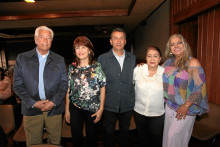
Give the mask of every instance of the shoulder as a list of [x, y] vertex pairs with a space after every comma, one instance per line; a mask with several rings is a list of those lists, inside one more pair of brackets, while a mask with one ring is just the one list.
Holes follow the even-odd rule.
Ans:
[[162, 65], [162, 67], [165, 67], [169, 65], [173, 62], [173, 58], [167, 58]]
[[98, 67], [101, 67], [101, 64], [99, 62], [95, 62], [94, 65]]
[[137, 57], [135, 55], [128, 51], [126, 51], [127, 57], [130, 57], [134, 59]]
[[11, 82], [11, 79], [9, 77], [5, 76], [4, 79], [4, 81]]
[[51, 50], [49, 54], [51, 54], [52, 58], [59, 59], [60, 60], [64, 60], [64, 57], [52, 51]]
[[200, 67], [201, 65], [199, 61], [197, 61], [199, 60], [193, 57], [191, 57], [191, 59], [189, 61], [189, 67]]
[[76, 62], [72, 62], [69, 66], [69, 68], [76, 68], [77, 67]]
[[101, 56], [99, 56], [97, 61], [103, 66], [105, 65], [103, 64], [109, 64], [110, 60], [109, 62], [109, 58], [113, 56], [113, 54], [111, 50], [110, 51], [100, 55]]
[[18, 54], [18, 55], [16, 59], [16, 65], [19, 64], [23, 64], [25, 62], [30, 61], [35, 54], [35, 49], [32, 50]]
[[101, 67], [101, 64], [99, 62], [95, 62], [91, 64], [91, 67], [94, 68]]
[[158, 73], [163, 74], [163, 73], [165, 69], [164, 67], [158, 65]]
[[113, 56], [112, 50], [109, 50], [109, 51], [100, 55], [99, 58], [103, 58], [110, 57], [112, 54]]
[[139, 72], [143, 70], [148, 71], [148, 65], [147, 64], [143, 64], [143, 65], [136, 66], [134, 70], [135, 73]]
[[34, 50], [36, 49], [34, 49], [32, 50], [18, 54], [18, 58], [26, 57], [30, 57], [29, 56], [34, 54]]

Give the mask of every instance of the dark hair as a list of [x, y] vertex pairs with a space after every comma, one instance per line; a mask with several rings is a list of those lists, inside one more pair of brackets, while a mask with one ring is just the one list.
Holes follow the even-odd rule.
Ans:
[[162, 56], [162, 54], [159, 48], [160, 47], [154, 46], [149, 46], [146, 51], [146, 55], [148, 51], [151, 47], [152, 48], [158, 52], [161, 58]]
[[5, 76], [5, 72], [3, 68], [0, 67], [1, 75], [1, 80], [3, 80]]
[[77, 47], [81, 46], [85, 46], [88, 47], [90, 51], [89, 58], [89, 65], [90, 65], [95, 61], [94, 56], [93, 45], [91, 41], [85, 36], [80, 36], [76, 38], [73, 43], [74, 55], [76, 56], [75, 60], [76, 64], [78, 65], [80, 64], [80, 60], [76, 55], [75, 50], [76, 47], [79, 46]]
[[126, 33], [124, 29], [120, 28], [115, 28], [114, 30], [113, 28], [110, 38], [112, 38], [112, 34], [115, 32], [120, 32], [124, 33], [126, 39]]

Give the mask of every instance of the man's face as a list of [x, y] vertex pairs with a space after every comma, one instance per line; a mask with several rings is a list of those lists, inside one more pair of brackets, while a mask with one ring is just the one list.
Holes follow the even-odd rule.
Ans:
[[39, 52], [39, 53], [43, 55], [48, 53], [49, 50], [51, 46], [52, 42], [52, 36], [50, 32], [50, 31], [45, 30], [41, 30], [39, 31], [39, 35], [36, 39], [35, 37], [35, 44], [37, 45], [37, 49]]
[[112, 33], [112, 38], [111, 36], [110, 42], [113, 48], [113, 50], [118, 51], [119, 51], [123, 50], [125, 45], [126, 45], [126, 37], [124, 33], [122, 32], [116, 32], [118, 31]]

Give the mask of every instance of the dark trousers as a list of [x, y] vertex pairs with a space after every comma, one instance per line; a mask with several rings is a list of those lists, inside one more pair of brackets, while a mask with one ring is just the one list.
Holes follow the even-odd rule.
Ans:
[[164, 114], [160, 116], [152, 117], [148, 117], [140, 114], [134, 111], [134, 118], [136, 126], [137, 134], [137, 143], [138, 147], [143, 147], [147, 146], [152, 147], [161, 147], [162, 145], [163, 123], [164, 125]]
[[98, 124], [93, 122], [95, 118], [90, 116], [95, 113], [94, 112], [83, 110], [80, 109], [76, 107], [70, 103], [70, 116], [71, 126], [72, 140], [74, 147], [80, 147], [84, 146], [83, 143], [83, 125], [85, 121], [86, 127], [86, 140], [87, 144], [86, 146], [94, 147], [98, 146], [97, 143], [98, 128]]
[[130, 111], [122, 113], [118, 113], [112, 112], [105, 110], [104, 111], [104, 143], [105, 147], [115, 147], [115, 133], [116, 121], [119, 120], [119, 146], [122, 147], [129, 147], [129, 129], [132, 112], [133, 111]]

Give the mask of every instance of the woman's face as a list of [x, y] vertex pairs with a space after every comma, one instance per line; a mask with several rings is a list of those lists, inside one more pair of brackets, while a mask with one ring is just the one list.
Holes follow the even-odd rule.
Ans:
[[161, 57], [158, 51], [153, 48], [149, 48], [146, 55], [146, 59], [148, 66], [148, 67], [152, 68], [156, 68], [160, 62], [161, 58]]
[[90, 51], [88, 47], [84, 46], [76, 46], [75, 48], [76, 56], [81, 60], [89, 59], [89, 55]]
[[175, 37], [171, 39], [170, 42], [170, 47], [171, 51], [175, 56], [176, 57], [181, 58], [183, 56], [184, 52], [184, 45], [180, 37]]

